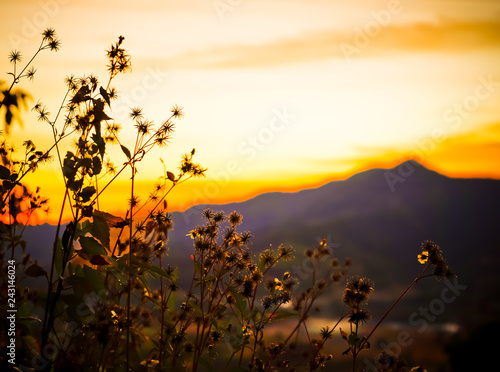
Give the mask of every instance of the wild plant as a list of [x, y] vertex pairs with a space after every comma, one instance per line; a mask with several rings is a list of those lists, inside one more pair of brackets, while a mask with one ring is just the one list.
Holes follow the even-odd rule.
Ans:
[[[19, 370], [61, 371], [66, 370], [107, 371], [121, 370], [214, 371], [314, 371], [326, 366], [335, 356], [327, 350], [327, 341], [337, 336], [344, 339], [348, 347], [343, 354], [351, 354], [354, 372], [359, 354], [370, 347], [369, 339], [400, 300], [416, 283], [428, 276], [448, 279], [453, 276], [437, 244], [425, 241], [418, 259], [425, 267], [365, 337], [360, 331], [370, 318], [366, 303], [375, 286], [370, 279], [353, 275], [347, 280], [342, 298], [343, 307], [337, 318], [314, 335], [309, 325], [319, 300], [332, 295], [351, 269], [351, 259], [340, 261], [325, 239], [303, 253], [312, 270], [306, 278], [287, 269], [287, 262], [295, 258], [293, 247], [283, 245], [266, 249], [252, 247], [252, 233], [238, 230], [243, 218], [238, 212], [226, 213], [207, 209], [203, 212], [204, 224], [186, 233], [193, 241], [191, 273], [181, 272], [168, 257], [169, 233], [174, 226], [167, 200], [175, 187], [192, 178], [203, 177], [208, 170], [194, 161], [195, 149], [182, 155], [177, 172], [165, 169], [148, 196], [138, 195], [136, 184], [139, 165], [155, 147], [168, 147], [177, 123], [184, 115], [182, 106], [174, 105], [160, 126], [145, 118], [141, 107], [131, 107], [129, 121], [136, 134], [132, 143], [125, 143], [120, 134], [122, 126], [110, 117], [110, 107], [119, 94], [111, 84], [118, 75], [131, 70], [131, 58], [123, 47], [123, 36], [106, 51], [109, 75], [102, 86], [97, 76], [66, 77], [67, 92], [54, 116], [40, 100], [33, 107], [39, 121], [46, 124], [54, 143], [46, 150], [39, 150], [31, 139], [23, 143], [24, 153], [18, 161], [13, 147], [5, 141], [0, 145], [1, 237], [0, 265], [2, 269], [2, 289], [6, 288], [7, 250], [11, 261], [17, 257], [16, 248], [21, 246], [23, 255], [16, 263], [19, 287], [24, 280], [37, 278], [46, 280], [46, 290], [18, 288], [15, 294], [18, 306]], [[31, 260], [23, 235], [32, 214], [48, 208], [49, 200], [23, 183], [25, 176], [49, 161], [59, 164], [64, 190], [48, 269]], [[103, 211], [100, 206], [122, 174], [128, 175], [130, 187], [126, 210], [119, 216]], [[33, 78], [35, 70], [27, 68], [39, 52], [46, 49], [57, 50], [60, 44], [53, 29], [46, 29], [38, 50], [24, 68], [19, 71], [20, 53], [15, 51], [8, 57], [14, 66], [12, 87], [23, 77]], [[381, 354], [378, 364], [383, 371], [403, 371], [407, 367], [394, 356]], [[123, 155], [116, 166], [109, 155], [111, 146], [118, 147]], [[273, 331], [279, 323], [285, 324], [280, 338]], [[2, 305], [9, 294], [1, 290]], [[10, 366], [3, 354], [2, 366]]]

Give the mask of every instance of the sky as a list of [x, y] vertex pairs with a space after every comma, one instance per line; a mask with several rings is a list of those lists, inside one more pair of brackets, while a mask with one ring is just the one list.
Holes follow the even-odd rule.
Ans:
[[[159, 124], [168, 117], [173, 104], [184, 106], [185, 117], [177, 123], [175, 135], [168, 149], [150, 153], [138, 171], [138, 191], [147, 195], [163, 172], [162, 158], [168, 169], [175, 172], [181, 155], [196, 147], [196, 160], [208, 168], [207, 177], [180, 184], [168, 198], [170, 210], [184, 210], [193, 204], [241, 201], [266, 191], [294, 191], [349, 177], [357, 172], [376, 167], [392, 167], [410, 158], [450, 177], [500, 177], [500, 2], [493, 0], [361, 0], [348, 2], [333, 0], [255, 0], [131, 1], [19, 0], [1, 2], [0, 79], [9, 82], [7, 55], [13, 49], [21, 51], [26, 61], [39, 45], [41, 32], [48, 27], [54, 28], [62, 42], [61, 51], [41, 53], [34, 62], [37, 73], [33, 82], [22, 80], [19, 87], [31, 93], [34, 103], [40, 100], [53, 112], [57, 111], [65, 91], [64, 78], [69, 75], [95, 75], [107, 82], [105, 51], [121, 35], [125, 36], [124, 46], [132, 56], [132, 72], [116, 77], [114, 84], [120, 93], [119, 99], [113, 102], [110, 116], [123, 127], [122, 136], [124, 143], [133, 143], [134, 134], [128, 114], [132, 107], [141, 106], [147, 118]], [[40, 168], [27, 182], [42, 186], [42, 193], [52, 198], [54, 207], [49, 220], [56, 218], [57, 202], [63, 183], [57, 161]], [[15, 126], [9, 139], [16, 143], [31, 137], [40, 147], [50, 147], [51, 129], [38, 122], [34, 112], [23, 112], [24, 127]], [[103, 209], [120, 211], [129, 194], [128, 177], [123, 176], [105, 200]], [[111, 153], [123, 157], [118, 148]]]

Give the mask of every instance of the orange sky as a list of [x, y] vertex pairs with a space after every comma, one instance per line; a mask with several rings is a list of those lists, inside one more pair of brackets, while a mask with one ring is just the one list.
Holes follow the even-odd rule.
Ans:
[[[125, 36], [125, 46], [132, 56], [133, 73], [117, 77], [115, 85], [121, 93], [110, 115], [123, 126], [123, 142], [133, 142], [132, 124], [126, 115], [132, 106], [141, 106], [149, 119], [161, 124], [173, 104], [183, 104], [187, 116], [178, 123], [174, 139], [168, 150], [150, 153], [139, 172], [139, 191], [146, 195], [163, 172], [160, 157], [171, 171], [175, 169], [181, 154], [196, 148], [198, 161], [208, 168], [207, 178], [184, 183], [168, 197], [171, 210], [182, 210], [195, 203], [222, 202], [245, 199], [264, 191], [293, 191], [322, 184], [373, 167], [391, 167], [410, 157], [444, 174], [455, 177], [500, 177], [500, 2], [492, 0], [355, 1], [299, 1], [285, 0], [158, 2], [111, 1], [103, 3], [96, 0], [81, 3], [59, 0], [43, 2], [20, 0], [1, 4], [0, 71], [11, 71], [6, 56], [13, 49], [21, 50], [26, 60], [39, 44], [41, 30], [54, 26], [63, 43], [58, 53], [45, 52], [34, 61], [37, 72], [34, 83], [23, 79], [20, 86], [55, 112], [64, 95], [64, 76], [96, 74], [106, 81], [104, 50], [121, 35]], [[39, 184], [53, 202], [50, 221], [57, 217], [57, 199], [62, 187], [60, 172], [55, 162], [42, 168], [28, 180], [32, 185]], [[27, 112], [23, 114], [24, 128], [15, 127], [10, 140], [18, 143], [30, 136], [41, 148], [50, 146], [50, 130], [36, 121], [35, 113]], [[103, 201], [103, 209], [120, 211], [129, 193], [125, 175]], [[111, 151], [122, 162], [120, 149]], [[10, 76], [3, 74], [0, 79], [8, 82]]]

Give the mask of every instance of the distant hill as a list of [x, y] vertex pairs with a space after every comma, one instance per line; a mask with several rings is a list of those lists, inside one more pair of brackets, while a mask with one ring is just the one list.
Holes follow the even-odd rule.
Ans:
[[[374, 169], [357, 174], [343, 181], [332, 182], [318, 188], [292, 193], [266, 193], [244, 202], [221, 205], [205, 205], [195, 206], [183, 213], [174, 213], [175, 229], [171, 235], [172, 259], [177, 262], [193, 244], [185, 234], [196, 225], [204, 223], [200, 217], [202, 209], [208, 208], [230, 212], [235, 210], [243, 214], [241, 229], [251, 231], [253, 236], [253, 248], [258, 252], [272, 244], [276, 246], [281, 243], [293, 245], [298, 251], [313, 244], [326, 237], [339, 257], [351, 257], [355, 263], [352, 271], [373, 278], [381, 302], [385, 292], [392, 295], [410, 282], [422, 267], [416, 262], [422, 240], [432, 240], [441, 246], [448, 261], [458, 275], [458, 283], [469, 286], [445, 314], [451, 318], [464, 321], [473, 320], [479, 317], [494, 317], [500, 309], [500, 300], [496, 294], [500, 280], [499, 272], [500, 262], [500, 181], [487, 179], [461, 179], [445, 177], [414, 162], [405, 162], [392, 169]], [[444, 285], [433, 283], [433, 279], [416, 287], [409, 300], [399, 305], [402, 314], [410, 314], [440, 295]], [[296, 252], [297, 260], [301, 259], [301, 252]]]
[[[439, 244], [453, 269], [459, 275], [458, 282], [469, 287], [452, 303], [448, 305], [440, 321], [450, 320], [469, 322], [496, 316], [500, 308], [500, 300], [497, 295], [500, 282], [500, 181], [487, 179], [459, 179], [445, 177], [414, 162], [405, 162], [392, 169], [374, 169], [357, 174], [343, 181], [335, 181], [316, 188], [293, 193], [265, 193], [244, 202], [219, 205], [198, 205], [182, 213], [173, 213], [175, 228], [170, 235], [170, 261], [189, 270], [192, 241], [186, 234], [196, 226], [202, 224], [201, 213], [205, 208], [230, 212], [235, 210], [243, 214], [243, 222], [239, 229], [251, 231], [253, 238], [252, 248], [257, 253], [273, 244], [277, 246], [282, 243], [296, 247], [296, 265], [301, 263], [301, 250], [314, 245], [323, 238], [328, 238], [338, 257], [351, 257], [355, 263], [351, 272], [371, 277], [376, 283], [375, 308], [387, 305], [387, 296], [392, 297], [412, 280], [422, 267], [417, 261], [421, 241], [429, 239]], [[421, 306], [427, 306], [431, 300], [439, 297], [444, 285], [431, 278], [415, 287], [407, 299], [398, 306], [397, 319], [404, 320]], [[26, 236], [29, 244], [45, 251], [41, 244], [43, 234], [52, 229], [46, 225], [29, 228]]]

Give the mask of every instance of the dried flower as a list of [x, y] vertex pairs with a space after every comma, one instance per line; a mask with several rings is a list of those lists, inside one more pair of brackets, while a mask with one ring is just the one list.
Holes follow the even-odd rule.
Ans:
[[20, 62], [22, 58], [21, 52], [17, 51], [18, 50], [14, 50], [9, 53], [9, 62], [14, 63], [14, 64]]
[[174, 105], [170, 111], [171, 112], [173, 117], [176, 118], [181, 119], [184, 115], [183, 111], [183, 107], [176, 104], [177, 105]]

